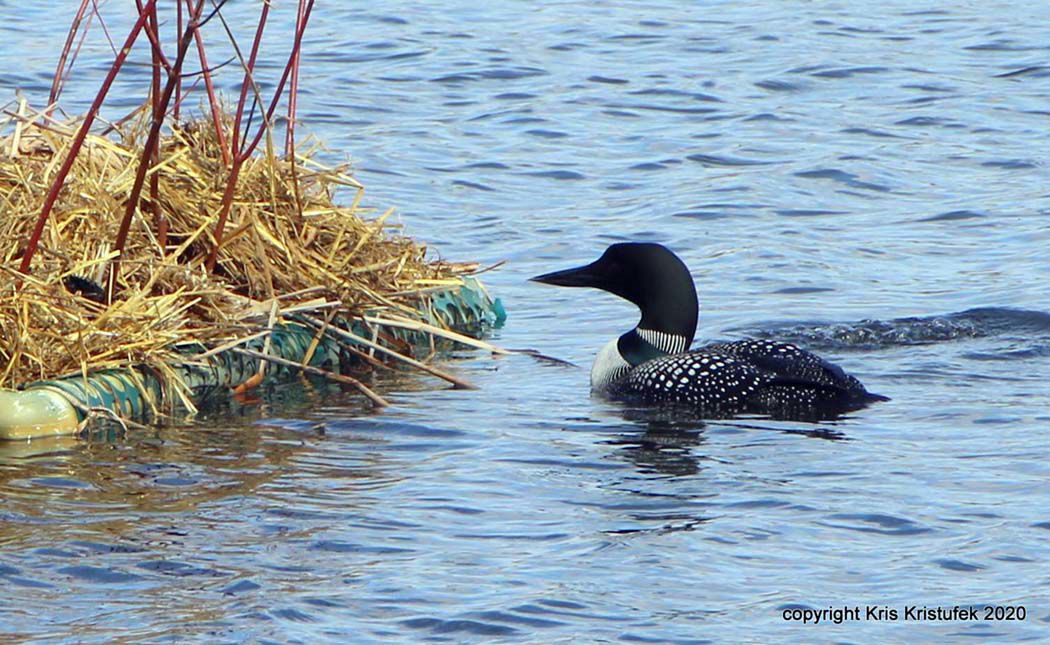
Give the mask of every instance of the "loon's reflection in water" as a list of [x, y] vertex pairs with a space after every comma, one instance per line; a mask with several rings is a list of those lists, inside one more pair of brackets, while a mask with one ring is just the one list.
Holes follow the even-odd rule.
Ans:
[[834, 424], [839, 420], [825, 420], [819, 423], [789, 423], [754, 416], [731, 419], [705, 419], [688, 410], [661, 408], [625, 407], [618, 409], [620, 416], [637, 430], [622, 433], [602, 443], [620, 447], [618, 453], [636, 466], [639, 472], [678, 476], [695, 475], [702, 469], [701, 462], [718, 459], [703, 453], [702, 447], [708, 442], [706, 434], [709, 430], [722, 429], [768, 432], [802, 436], [831, 441], [848, 441], [849, 437]]

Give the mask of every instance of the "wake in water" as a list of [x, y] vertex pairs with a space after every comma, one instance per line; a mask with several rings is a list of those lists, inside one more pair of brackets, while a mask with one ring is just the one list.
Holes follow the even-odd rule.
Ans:
[[780, 327], [744, 328], [733, 330], [759, 338], [774, 338], [781, 341], [796, 343], [810, 350], [866, 350], [888, 348], [896, 346], [928, 344], [948, 341], [1001, 336], [1006, 337], [1015, 336], [1037, 341], [1050, 341], [1050, 313], [1038, 311], [1003, 308], [977, 308], [960, 312], [937, 316], [900, 318], [887, 321], [875, 320], [864, 320], [857, 323], [840, 323], [830, 324], [812, 323]]

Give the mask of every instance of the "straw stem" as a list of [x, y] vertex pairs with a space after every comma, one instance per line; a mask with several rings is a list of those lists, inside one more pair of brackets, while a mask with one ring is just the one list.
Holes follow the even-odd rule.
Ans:
[[[456, 389], [478, 389], [467, 381], [430, 365], [423, 363], [373, 341], [362, 337], [338, 327], [330, 327], [329, 332], [337, 335], [385, 354], [405, 363], [452, 383]], [[323, 326], [323, 322], [313, 317], [305, 315], [301, 317], [312, 325], [319, 328]]]
[[237, 347], [232, 350], [243, 355], [284, 366], [297, 369], [307, 373], [317, 375], [333, 381], [346, 384], [354, 387], [371, 400], [376, 407], [389, 407], [389, 402], [366, 386], [360, 381], [352, 377], [340, 374], [280, 357], [264, 354], [260, 352]]

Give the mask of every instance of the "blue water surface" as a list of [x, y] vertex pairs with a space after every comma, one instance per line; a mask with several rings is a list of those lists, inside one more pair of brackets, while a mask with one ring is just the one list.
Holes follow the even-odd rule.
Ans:
[[[461, 349], [440, 364], [480, 386], [476, 391], [452, 390], [426, 375], [382, 376], [377, 385], [396, 405], [375, 415], [355, 395], [316, 383], [280, 389], [258, 405], [222, 407], [189, 423], [113, 436], [0, 447], [0, 641], [386, 642], [1009, 642], [1045, 640], [1050, 629], [1050, 389], [1050, 172], [1050, 5], [1035, 3], [557, 2], [317, 3], [305, 44], [299, 132], [326, 142], [325, 161], [352, 161], [374, 208], [398, 207], [395, 221], [445, 259], [507, 264], [483, 277], [511, 314], [493, 341], [510, 348], [533, 348], [577, 364], [575, 368]], [[588, 367], [597, 347], [635, 323], [633, 308], [609, 295], [526, 283], [531, 275], [591, 261], [612, 241], [658, 241], [676, 250], [694, 271], [702, 303], [700, 340], [761, 336], [794, 340], [833, 359], [892, 400], [823, 425], [746, 419], [699, 424], [658, 418], [588, 397]], [[0, 2], [0, 103], [21, 92], [42, 105], [74, 2], [60, 7]], [[84, 111], [113, 53], [96, 25], [62, 101], [70, 114]], [[1024, 606], [1025, 620], [908, 621], [906, 606]], [[275, 3], [264, 72], [275, 75], [292, 30], [293, 3]], [[139, 102], [149, 70], [139, 65], [117, 80], [106, 114], [115, 119]], [[784, 619], [784, 611], [857, 606], [862, 619], [806, 625]], [[246, 41], [259, 3], [231, 2], [225, 15]], [[105, 6], [108, 29], [118, 42], [130, 24], [117, 5]], [[866, 606], [897, 609], [898, 620], [866, 619]]]

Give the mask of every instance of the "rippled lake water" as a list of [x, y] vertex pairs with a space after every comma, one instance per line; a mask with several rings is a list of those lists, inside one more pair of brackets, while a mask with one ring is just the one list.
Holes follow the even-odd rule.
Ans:
[[[486, 279], [511, 314], [496, 343], [542, 350], [580, 365], [570, 368], [462, 350], [442, 364], [482, 386], [478, 391], [449, 390], [430, 378], [408, 375], [380, 383], [397, 405], [373, 417], [354, 396], [318, 384], [281, 389], [259, 405], [214, 410], [190, 424], [108, 437], [0, 446], [0, 640], [263, 641], [767, 642], [784, 640], [874, 642], [1043, 640], [1050, 624], [1050, 465], [1050, 274], [1048, 5], [1000, 3], [588, 2], [318, 4], [307, 41], [301, 114], [308, 130], [328, 143], [332, 161], [350, 153], [375, 207], [397, 206], [406, 231], [451, 260], [509, 261]], [[592, 260], [610, 241], [659, 241], [675, 249], [694, 270], [703, 305], [699, 339], [755, 335], [792, 339], [834, 359], [893, 400], [822, 425], [745, 419], [698, 424], [668, 422], [588, 397], [587, 370], [596, 348], [635, 323], [635, 311], [610, 295], [527, 284], [526, 277]], [[59, 11], [1, 2], [0, 82], [6, 102], [16, 87], [43, 103], [71, 4]], [[792, 608], [972, 605], [1025, 606], [1025, 621], [858, 620], [805, 626], [782, 618]], [[107, 49], [96, 42], [67, 93], [66, 109], [83, 111], [106, 63]], [[141, 69], [116, 87], [113, 112], [138, 102]], [[232, 3], [230, 20], [244, 28], [258, 5]], [[288, 25], [271, 28], [275, 41], [288, 38]], [[127, 23], [109, 25], [118, 39]]]

